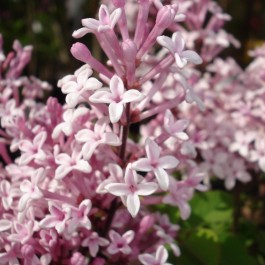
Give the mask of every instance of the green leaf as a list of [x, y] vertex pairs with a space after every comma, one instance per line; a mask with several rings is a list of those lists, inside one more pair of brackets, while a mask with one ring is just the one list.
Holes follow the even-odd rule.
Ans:
[[221, 247], [219, 243], [218, 235], [216, 234], [214, 230], [202, 228], [198, 228], [194, 233], [182, 238], [182, 243], [181, 241], [182, 246], [181, 250], [183, 252], [179, 260], [179, 264], [184, 265], [219, 265], [220, 258], [221, 252]]
[[257, 265], [257, 264], [254, 258], [250, 256], [246, 247], [245, 241], [243, 237], [237, 236], [230, 236], [230, 237], [226, 239], [222, 245], [222, 252], [221, 261], [220, 265], [239, 265], [237, 264], [244, 265]]

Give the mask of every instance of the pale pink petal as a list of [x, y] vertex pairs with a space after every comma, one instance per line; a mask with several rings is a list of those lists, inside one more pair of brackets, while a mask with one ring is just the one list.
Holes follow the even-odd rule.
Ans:
[[135, 232], [131, 230], [130, 230], [126, 232], [121, 236], [126, 240], [127, 244], [130, 244], [134, 238], [135, 234]]
[[30, 195], [29, 193], [25, 193], [20, 199], [18, 205], [18, 211], [20, 212], [24, 211], [26, 207], [28, 202], [30, 199]]
[[157, 249], [156, 254], [155, 256], [157, 261], [161, 264], [165, 263], [168, 258], [168, 253], [166, 249], [162, 246], [159, 246]]
[[32, 187], [32, 183], [28, 180], [24, 180], [20, 185], [20, 190], [25, 193], [28, 192], [30, 192]]
[[132, 166], [135, 170], [140, 171], [148, 172], [153, 170], [153, 168], [150, 164], [150, 162], [148, 158], [140, 158], [140, 159], [134, 162], [133, 162]]
[[109, 245], [109, 247], [107, 249], [108, 253], [111, 254], [115, 254], [119, 252], [119, 249], [113, 244]]
[[74, 31], [72, 35], [74, 38], [80, 38], [86, 35], [86, 34], [91, 32], [91, 30], [85, 27], [83, 27], [79, 29]]
[[111, 24], [110, 22], [110, 28], [111, 26], [112, 30], [118, 21], [120, 17], [122, 12], [121, 8], [118, 8], [114, 10], [110, 16], [110, 20]]
[[161, 187], [162, 190], [168, 190], [169, 184], [169, 177], [167, 173], [163, 168], [159, 167], [155, 169], [154, 172], [155, 175], [160, 187]]
[[172, 53], [174, 54], [175, 50], [174, 52], [175, 47], [174, 49], [174, 44], [171, 38], [167, 36], [161, 36], [157, 37], [157, 42], [162, 46], [166, 48]]
[[103, 135], [102, 140], [102, 142], [106, 144], [108, 144], [114, 146], [120, 146], [121, 144], [121, 142], [118, 136], [115, 134], [111, 132], [107, 132]]
[[157, 262], [153, 256], [149, 254], [142, 254], [138, 256], [138, 258], [143, 265], [153, 265], [157, 264]]
[[32, 143], [30, 141], [26, 140], [21, 140], [19, 143], [19, 149], [24, 152], [32, 152], [33, 147], [34, 148]]
[[100, 24], [101, 23], [97, 20], [92, 18], [88, 18], [86, 19], [82, 19], [82, 25], [88, 29], [92, 31], [96, 31], [98, 27]]
[[89, 100], [93, 103], [106, 103], [108, 104], [114, 101], [112, 99], [112, 94], [106, 89], [105, 89], [101, 88], [103, 89], [97, 91], [92, 95], [89, 97]]
[[77, 75], [77, 79], [78, 89], [80, 90], [86, 82], [93, 72], [92, 69], [88, 68], [86, 68], [86, 69], [82, 71]]
[[77, 83], [74, 81], [69, 81], [63, 85], [61, 89], [62, 91], [62, 93], [67, 94], [74, 92], [78, 91], [77, 90]]
[[187, 60], [182, 58], [178, 53], [175, 53], [174, 55], [175, 61], [179, 68], [183, 68], [187, 63]]
[[262, 158], [259, 158], [258, 164], [260, 168], [264, 173], [265, 171], [265, 157], [260, 157]]
[[85, 160], [89, 160], [93, 154], [100, 143], [99, 141], [92, 142], [91, 140], [91, 142], [87, 142], [87, 143], [83, 145], [82, 149], [82, 153], [83, 157]]
[[71, 159], [68, 154], [64, 153], [60, 153], [62, 154], [58, 154], [55, 158], [55, 162], [58, 164], [66, 164], [70, 165], [71, 163]]
[[114, 230], [110, 230], [109, 235], [110, 238], [112, 242], [117, 242], [121, 240], [121, 236], [115, 231]]
[[3, 220], [5, 219], [1, 220], [0, 221], [0, 232], [6, 231], [10, 229], [12, 226], [12, 222], [8, 220]]
[[34, 159], [34, 154], [25, 153], [21, 155], [19, 159], [19, 164], [22, 165], [26, 165], [31, 161]]
[[94, 133], [92, 130], [87, 129], [83, 129], [79, 131], [78, 132], [75, 136], [75, 139], [79, 142], [87, 142], [93, 140], [95, 138]]
[[182, 119], [183, 120], [178, 120], [173, 124], [172, 128], [172, 132], [180, 132], [184, 130], [188, 127], [189, 123], [189, 121], [188, 120]]
[[65, 99], [66, 102], [69, 107], [70, 108], [74, 108], [79, 102], [80, 98], [80, 94], [77, 92], [72, 92], [68, 94]]
[[134, 102], [142, 100], [144, 97], [144, 95], [140, 92], [138, 90], [133, 89], [126, 91], [123, 95], [122, 102], [125, 103]]
[[92, 257], [96, 257], [96, 256], [98, 252], [99, 248], [98, 244], [97, 244], [93, 242], [92, 241], [89, 245], [89, 252]]
[[191, 209], [190, 205], [186, 202], [183, 201], [183, 202], [178, 203], [178, 205], [180, 212], [181, 217], [183, 220], [187, 220], [190, 215], [191, 211]]
[[146, 139], [145, 148], [147, 156], [152, 164], [152, 162], [156, 163], [159, 158], [160, 154], [160, 149], [157, 143], [149, 138]]
[[90, 78], [85, 82], [83, 88], [84, 86], [84, 90], [96, 90], [101, 88], [102, 87], [102, 83], [97, 79], [93, 77]]
[[107, 185], [106, 185], [105, 189], [109, 191], [112, 194], [116, 196], [120, 196], [127, 195], [130, 193], [129, 188], [127, 184], [119, 183], [111, 183]]
[[195, 52], [191, 50], [185, 50], [187, 51], [183, 51], [181, 54], [181, 58], [182, 57], [195, 64], [201, 64], [203, 62], [201, 57]]
[[138, 190], [137, 193], [138, 195], [145, 196], [149, 195], [153, 193], [157, 190], [158, 186], [155, 182], [150, 182], [146, 183], [141, 183], [137, 185]]
[[137, 178], [137, 173], [132, 169], [131, 164], [132, 163], [129, 163], [126, 168], [125, 173], [125, 178], [124, 176], [125, 181], [128, 186], [136, 186], [137, 184], [138, 176]]
[[101, 4], [99, 10], [99, 19], [100, 23], [104, 24], [108, 24], [110, 20], [109, 17], [109, 12], [107, 6], [103, 4]]
[[165, 169], [169, 169], [177, 167], [178, 163], [179, 165], [179, 160], [172, 156], [166, 156], [159, 158], [159, 166]]
[[174, 43], [174, 51], [178, 53], [182, 52], [184, 48], [185, 44], [185, 42], [180, 32], [176, 32], [172, 35], [172, 39]]
[[72, 167], [67, 165], [68, 166], [64, 165], [61, 165], [56, 169], [55, 174], [55, 179], [60, 180], [58, 179], [63, 179], [66, 175], [72, 171]]
[[36, 146], [37, 148], [41, 148], [46, 140], [47, 136], [47, 132], [45, 131], [43, 131], [39, 133], [34, 137], [33, 143], [35, 147]]
[[113, 123], [115, 123], [119, 121], [122, 115], [123, 111], [124, 108], [122, 103], [121, 102], [117, 103], [116, 102], [112, 102], [109, 106], [109, 111], [110, 121]]
[[137, 214], [140, 208], [140, 200], [137, 194], [133, 193], [135, 194], [129, 194], [127, 197], [126, 203], [128, 211], [129, 211], [133, 218], [134, 217], [137, 215]]
[[86, 173], [90, 173], [92, 169], [88, 162], [83, 160], [79, 160], [79, 162], [78, 160], [75, 166], [73, 166], [73, 169]]
[[46, 216], [43, 220], [40, 221], [39, 226], [42, 228], [51, 228], [55, 226], [58, 222], [58, 219], [56, 217], [50, 215]]
[[122, 95], [123, 95], [125, 88], [124, 90], [124, 85], [122, 80], [121, 79], [121, 78], [116, 75], [115, 75], [111, 78], [110, 83], [110, 89], [112, 93], [114, 96], [115, 97], [117, 96], [118, 97]]

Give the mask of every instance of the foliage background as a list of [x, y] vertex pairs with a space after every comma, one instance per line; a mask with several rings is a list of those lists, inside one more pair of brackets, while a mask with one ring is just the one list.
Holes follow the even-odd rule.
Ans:
[[[196, 194], [191, 203], [193, 211], [191, 218], [187, 221], [181, 222], [177, 210], [171, 207], [158, 206], [159, 210], [170, 215], [171, 221], [175, 223], [180, 223], [181, 227], [178, 240], [182, 251], [182, 257], [177, 260], [172, 259], [172, 264], [189, 265], [265, 265], [265, 175], [253, 176], [253, 181], [246, 185], [240, 184], [231, 192], [226, 192], [221, 181], [214, 181], [213, 190], [204, 194]], [[0, 30], [4, 39], [4, 50], [9, 51], [15, 38], [19, 39], [23, 45], [33, 44], [34, 49], [32, 61], [27, 69], [28, 74], [33, 75], [52, 84], [55, 88], [51, 95], [64, 99], [56, 86], [57, 80], [63, 76], [72, 72], [78, 67], [79, 63], [71, 57], [69, 50], [74, 41], [71, 37], [73, 30], [80, 27], [80, 19], [86, 17], [94, 17], [99, 3], [93, 0], [74, 0], [70, 1], [50, 0], [11, 0], [7, 1], [0, 1]], [[234, 18], [225, 28], [243, 43], [241, 49], [227, 49], [221, 56], [233, 56], [242, 67], [246, 66], [250, 59], [247, 55], [247, 50], [261, 44], [265, 39], [265, 0], [219, 0], [219, 4]], [[97, 46], [89, 34], [86, 40], [94, 55], [99, 58], [101, 56]]]

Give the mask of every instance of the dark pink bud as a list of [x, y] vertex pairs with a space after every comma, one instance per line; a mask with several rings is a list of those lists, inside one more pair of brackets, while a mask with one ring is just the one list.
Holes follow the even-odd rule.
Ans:
[[88, 48], [83, 44], [79, 42], [77, 42], [73, 44], [71, 48], [71, 53], [76, 59], [81, 61], [85, 63], [88, 63], [91, 57], [91, 54]]
[[84, 256], [79, 252], [75, 252], [72, 256], [70, 260], [70, 265], [82, 265], [86, 264], [86, 260]]
[[174, 20], [177, 10], [175, 5], [165, 5], [167, 6], [163, 6], [158, 12], [156, 19], [156, 24], [157, 26], [162, 28], [166, 28], [175, 21]]
[[27, 245], [23, 245], [21, 249], [21, 254], [22, 252], [23, 257], [28, 258], [32, 258], [35, 253], [34, 249], [31, 245], [25, 244]]
[[129, 39], [128, 39], [122, 43], [123, 53], [124, 58], [126, 61], [130, 61], [130, 63], [134, 63], [136, 57], [137, 49], [135, 42]]

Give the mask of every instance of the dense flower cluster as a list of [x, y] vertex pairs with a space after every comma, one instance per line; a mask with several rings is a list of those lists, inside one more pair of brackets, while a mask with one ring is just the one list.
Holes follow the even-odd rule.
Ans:
[[[252, 54], [258, 57], [244, 73], [230, 58], [227, 62], [217, 59], [207, 67], [207, 73], [201, 73], [195, 66], [209, 61], [231, 43], [238, 45], [234, 38], [221, 29], [225, 21], [230, 19], [215, 3], [206, 0], [194, 1], [174, 1], [167, 5], [157, 0], [145, 0], [133, 1], [113, 0], [100, 6], [98, 19], [87, 18], [82, 20], [82, 27], [73, 33], [74, 38], [80, 38], [89, 33], [94, 34], [108, 61], [100, 63], [83, 43], [77, 42], [71, 48], [72, 55], [84, 64], [72, 74], [64, 77], [57, 82], [67, 102], [63, 106], [54, 98], [49, 98], [46, 104], [38, 103], [50, 86], [34, 77], [21, 77], [22, 69], [30, 61], [31, 47], [23, 47], [15, 40], [13, 51], [6, 55], [2, 50], [2, 38], [0, 38], [0, 116], [1, 120], [0, 139], [1, 155], [4, 161], [0, 170], [0, 264], [47, 265], [57, 263], [75, 265], [132, 264], [167, 265], [168, 253], [165, 246], [170, 247], [176, 256], [181, 255], [176, 240], [179, 226], [171, 223], [168, 216], [155, 211], [156, 205], [162, 203], [178, 206], [181, 219], [187, 219], [191, 211], [189, 203], [195, 190], [204, 191], [208, 189], [205, 171], [225, 179], [226, 187], [233, 188], [236, 179], [247, 181], [251, 178], [246, 170], [258, 168], [252, 163], [258, 161], [259, 167], [264, 170], [262, 115], [264, 72], [256, 70], [264, 69], [263, 49]], [[199, 150], [204, 163], [197, 163], [196, 154]], [[250, 86], [249, 93], [243, 93], [246, 86]], [[194, 51], [198, 47], [203, 58]], [[208, 14], [213, 14], [206, 24]], [[202, 115], [198, 109], [204, 110]], [[253, 132], [247, 128], [255, 128]]]

